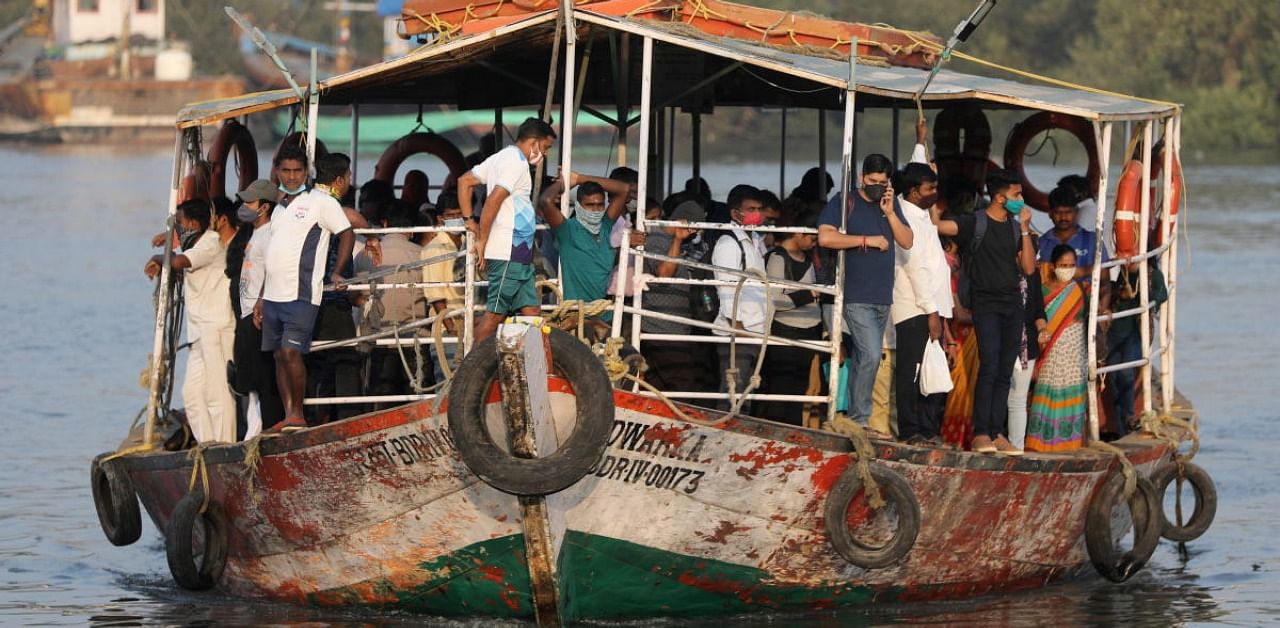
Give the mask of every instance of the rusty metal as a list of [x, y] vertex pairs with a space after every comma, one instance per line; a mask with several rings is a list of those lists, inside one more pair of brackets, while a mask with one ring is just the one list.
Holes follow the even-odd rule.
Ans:
[[[546, 396], [537, 394], [538, 388], [545, 392], [545, 382], [540, 386], [530, 386], [530, 376], [546, 381], [546, 350], [539, 327], [517, 323], [503, 326], [498, 332], [499, 378], [508, 438], [513, 455], [524, 458], [538, 458], [539, 448], [535, 422], [549, 422], [549, 404], [538, 403]], [[520, 496], [519, 503], [536, 620], [539, 626], [560, 626], [559, 593], [556, 579], [551, 528], [545, 496]]]

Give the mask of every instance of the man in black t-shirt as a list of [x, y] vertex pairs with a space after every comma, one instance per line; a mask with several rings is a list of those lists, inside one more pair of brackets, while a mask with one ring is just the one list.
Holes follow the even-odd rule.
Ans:
[[[956, 237], [962, 255], [973, 256], [967, 262], [970, 302], [980, 359], [972, 416], [974, 431], [971, 449], [978, 452], [1017, 455], [1022, 453], [1007, 440], [1007, 403], [1013, 367], [1020, 345], [1023, 320], [1018, 273], [1031, 274], [1035, 269], [1035, 253], [1030, 240], [1030, 209], [1025, 206], [1020, 178], [1008, 170], [998, 169], [988, 173], [987, 182], [990, 204], [980, 213], [937, 222], [939, 234]], [[973, 242], [981, 230], [976, 251]]]

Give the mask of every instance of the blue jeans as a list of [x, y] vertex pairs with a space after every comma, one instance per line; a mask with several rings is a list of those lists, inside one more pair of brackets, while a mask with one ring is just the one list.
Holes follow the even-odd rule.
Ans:
[[1008, 401], [1013, 369], [1021, 343], [1021, 333], [1025, 323], [1023, 308], [1011, 308], [1006, 311], [974, 312], [973, 322], [979, 353], [979, 367], [974, 394], [974, 403], [972, 418], [975, 436], [985, 435], [993, 439], [1002, 435], [1007, 435]]
[[847, 357], [851, 364], [849, 379], [849, 389], [851, 398], [850, 409], [851, 418], [865, 425], [872, 414], [874, 385], [882, 354], [884, 337], [890, 305], [850, 303], [844, 305], [844, 322], [852, 339], [853, 354]]
[[[1137, 380], [1141, 369], [1136, 367], [1111, 373], [1108, 377], [1114, 396], [1114, 417], [1116, 424], [1116, 433], [1121, 437], [1129, 432], [1128, 419], [1135, 415], [1135, 405]], [[1110, 348], [1106, 360], [1106, 364], [1117, 364], [1139, 360], [1142, 354], [1140, 333], [1136, 329], [1133, 333], [1113, 344]]]

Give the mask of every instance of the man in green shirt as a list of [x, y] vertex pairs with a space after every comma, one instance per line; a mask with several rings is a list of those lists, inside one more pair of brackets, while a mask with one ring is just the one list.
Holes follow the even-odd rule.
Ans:
[[[606, 298], [608, 279], [617, 262], [617, 254], [610, 241], [611, 229], [625, 209], [631, 186], [627, 182], [572, 173], [568, 174], [569, 188], [576, 188], [576, 205], [570, 218], [560, 212], [560, 199], [564, 189], [565, 177], [558, 178], [542, 195], [538, 204], [538, 209], [555, 236], [560, 258], [563, 295], [565, 300], [581, 300], [585, 302]], [[638, 245], [637, 240], [633, 238], [632, 245]], [[606, 192], [609, 200], [606, 205]]]

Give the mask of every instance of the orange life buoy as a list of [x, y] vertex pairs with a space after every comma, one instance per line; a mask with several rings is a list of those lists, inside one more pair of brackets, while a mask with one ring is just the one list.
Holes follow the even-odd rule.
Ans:
[[252, 135], [246, 127], [234, 119], [229, 119], [223, 125], [209, 150], [207, 158], [211, 168], [210, 192], [214, 198], [227, 195], [226, 177], [227, 161], [232, 147], [236, 149], [238, 183], [235, 191], [243, 190], [258, 177], [258, 159], [257, 150]]
[[1138, 239], [1141, 204], [1143, 163], [1138, 160], [1130, 160], [1124, 167], [1117, 190], [1113, 226], [1117, 258], [1128, 258], [1138, 254]]
[[[270, 179], [273, 183], [279, 183], [278, 177], [274, 169], [274, 165], [284, 147], [291, 145], [305, 147], [305, 134], [299, 131], [287, 135], [279, 144], [273, 156], [272, 167]], [[327, 147], [322, 140], [317, 139], [316, 144], [316, 156], [324, 155], [328, 153]]]
[[423, 153], [431, 154], [442, 160], [449, 170], [449, 174], [443, 184], [444, 189], [456, 185], [457, 178], [463, 175], [468, 169], [464, 156], [452, 142], [433, 132], [413, 132], [398, 139], [385, 150], [376, 164], [373, 178], [394, 185], [396, 172], [402, 163], [413, 155]]
[[1049, 211], [1048, 194], [1035, 187], [1030, 181], [1025, 171], [1024, 162], [1025, 151], [1035, 137], [1043, 132], [1055, 129], [1061, 129], [1073, 134], [1084, 146], [1088, 156], [1088, 164], [1085, 176], [1095, 197], [1098, 193], [1101, 171], [1093, 126], [1090, 122], [1080, 117], [1051, 112], [1039, 112], [1014, 126], [1005, 145], [1004, 156], [1005, 167], [1017, 173], [1022, 182], [1023, 196], [1027, 204], [1042, 211]]
[[[1176, 227], [1176, 218], [1180, 204], [1180, 196], [1183, 183], [1183, 177], [1179, 159], [1175, 153], [1172, 158], [1171, 196], [1165, 206], [1170, 213], [1169, 235], [1173, 234]], [[1163, 148], [1153, 158], [1151, 178], [1153, 188], [1151, 208], [1157, 207], [1156, 203], [1159, 196], [1158, 192], [1163, 192], [1163, 183], [1161, 176], [1164, 163]], [[1154, 246], [1161, 246], [1164, 242], [1164, 233], [1159, 227], [1159, 219], [1153, 219], [1152, 225]]]
[[959, 176], [971, 181], [979, 190], [983, 188], [988, 167], [992, 138], [992, 131], [988, 120], [980, 108], [970, 105], [958, 105], [945, 108], [937, 116], [934, 126], [934, 157], [938, 167], [940, 181]]

